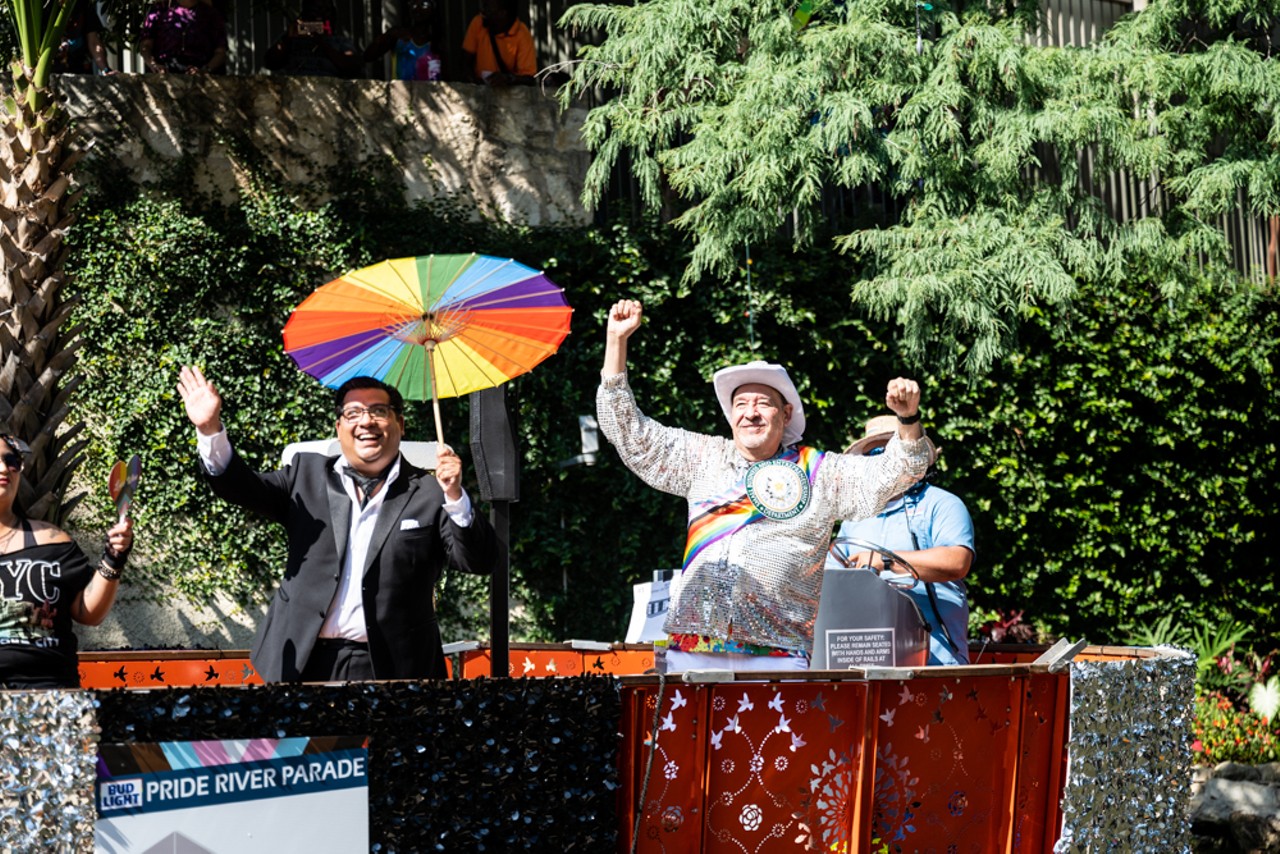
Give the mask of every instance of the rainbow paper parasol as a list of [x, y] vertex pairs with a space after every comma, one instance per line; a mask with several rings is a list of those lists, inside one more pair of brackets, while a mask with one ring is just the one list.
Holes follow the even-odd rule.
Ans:
[[434, 401], [437, 439], [443, 443], [438, 399], [494, 387], [528, 371], [554, 353], [569, 332], [571, 312], [561, 289], [540, 272], [510, 259], [473, 255], [435, 255], [388, 260], [346, 274], [323, 285], [296, 307], [283, 331], [285, 350], [302, 370], [334, 389], [353, 376], [373, 376], [397, 388], [407, 399]]

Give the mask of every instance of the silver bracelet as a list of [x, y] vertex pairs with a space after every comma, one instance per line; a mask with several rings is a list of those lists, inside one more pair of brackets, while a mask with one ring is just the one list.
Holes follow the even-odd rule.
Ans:
[[120, 579], [122, 573], [121, 569], [109, 567], [106, 563], [100, 562], [97, 568], [97, 573], [105, 579], [109, 581], [116, 581]]

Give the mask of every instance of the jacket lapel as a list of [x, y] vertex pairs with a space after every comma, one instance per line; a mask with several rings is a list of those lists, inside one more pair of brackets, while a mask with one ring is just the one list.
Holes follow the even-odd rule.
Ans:
[[420, 471], [411, 466], [402, 458], [399, 473], [396, 479], [388, 488], [388, 492], [378, 513], [373, 533], [366, 553], [365, 564], [361, 569], [363, 575], [370, 567], [382, 548], [390, 534], [398, 524], [411, 497], [418, 487], [418, 475]]
[[345, 490], [340, 476], [335, 469], [331, 460], [326, 472], [327, 492], [336, 551], [340, 566], [346, 554], [351, 521], [351, 499]]

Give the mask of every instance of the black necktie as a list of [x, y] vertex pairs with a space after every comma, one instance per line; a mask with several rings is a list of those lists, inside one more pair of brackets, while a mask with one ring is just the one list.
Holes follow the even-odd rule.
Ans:
[[363, 510], [377, 488], [386, 478], [390, 469], [390, 465], [378, 474], [370, 476], [362, 474], [350, 465], [344, 465], [343, 472], [355, 482], [358, 488], [359, 502], [360, 508]]

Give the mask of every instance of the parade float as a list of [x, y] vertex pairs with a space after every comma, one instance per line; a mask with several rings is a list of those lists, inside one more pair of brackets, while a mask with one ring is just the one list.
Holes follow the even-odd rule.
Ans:
[[[1188, 848], [1186, 809], [1194, 658], [1179, 650], [1094, 646], [971, 648], [973, 664], [964, 667], [870, 668], [797, 674], [654, 673], [651, 645], [572, 642], [495, 648], [475, 643], [454, 645], [448, 681], [262, 686], [244, 652], [131, 652], [82, 655], [83, 691], [0, 692], [0, 713], [5, 721], [0, 846], [6, 850], [143, 851], [166, 839], [183, 851], [806, 851], [1174, 851]], [[301, 817], [318, 834], [331, 822], [367, 833], [367, 840], [305, 848], [302, 829], [278, 830]], [[341, 779], [326, 765], [362, 771]], [[222, 848], [201, 837], [221, 832]], [[137, 804], [112, 806], [136, 792]], [[504, 658], [507, 677], [493, 677]]]

